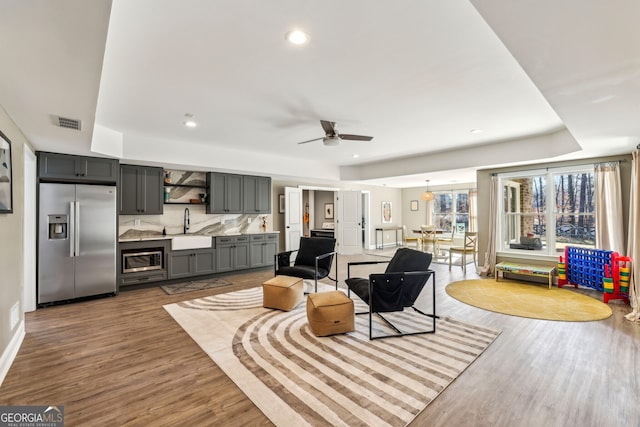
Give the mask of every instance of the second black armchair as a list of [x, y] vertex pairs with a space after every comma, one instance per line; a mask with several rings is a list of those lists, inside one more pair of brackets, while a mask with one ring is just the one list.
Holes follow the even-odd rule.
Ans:
[[[338, 286], [337, 273], [338, 269], [337, 262], [337, 253], [335, 249], [336, 240], [331, 238], [313, 237], [300, 237], [300, 245], [298, 250], [282, 252], [276, 255], [275, 270], [275, 275], [284, 275], [302, 278], [303, 279], [314, 280], [315, 286], [315, 292], [317, 292], [317, 281], [326, 278], [334, 282], [337, 290]], [[336, 260], [336, 278], [329, 277], [334, 257]], [[295, 259], [292, 265], [291, 254], [297, 252]]]
[[[432, 254], [407, 248], [397, 249], [392, 259], [388, 261], [364, 261], [348, 263], [348, 276], [346, 283], [348, 290], [348, 296], [352, 290], [370, 309], [366, 312], [356, 314], [369, 314], [369, 338], [373, 339], [386, 337], [411, 335], [435, 332], [436, 307], [435, 294], [435, 272], [429, 269], [432, 259]], [[411, 308], [415, 313], [434, 319], [429, 329], [423, 330], [412, 330], [408, 332], [403, 332], [386, 317], [381, 313], [403, 312], [406, 308]], [[369, 275], [365, 278], [351, 277], [351, 268], [360, 265], [368, 265], [389, 263], [384, 273]], [[432, 313], [426, 313], [414, 306], [429, 278], [432, 278], [431, 300], [432, 304]], [[395, 333], [378, 336], [373, 336], [373, 328], [372, 317], [374, 313], [389, 326]]]

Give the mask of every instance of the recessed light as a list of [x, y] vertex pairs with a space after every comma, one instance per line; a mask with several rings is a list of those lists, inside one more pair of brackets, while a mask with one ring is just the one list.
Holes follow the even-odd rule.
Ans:
[[353, 156], [351, 157], [355, 158], [359, 158], [359, 154], [353, 154]]
[[478, 134], [483, 132], [483, 130], [481, 129], [472, 129], [471, 128], [470, 133], [474, 134]]
[[188, 113], [186, 115], [185, 113], [185, 118], [184, 122], [183, 122], [185, 126], [190, 127], [192, 128], [197, 127], [197, 122], [193, 119], [193, 115]]
[[291, 43], [294, 44], [298, 45], [302, 45], [308, 42], [309, 38], [307, 34], [303, 31], [298, 29], [296, 30], [292, 30], [286, 33], [285, 35], [285, 39]]

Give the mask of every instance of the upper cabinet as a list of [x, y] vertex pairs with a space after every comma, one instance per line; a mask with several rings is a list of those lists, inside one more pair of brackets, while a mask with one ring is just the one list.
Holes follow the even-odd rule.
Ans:
[[271, 213], [271, 177], [247, 176], [212, 172], [207, 175], [208, 198], [207, 213], [211, 214], [242, 213], [252, 214]]
[[132, 215], [145, 214], [163, 214], [163, 168], [129, 165], [121, 165], [120, 170], [121, 174], [120, 183], [120, 214], [128, 214]]
[[119, 160], [79, 156], [44, 152], [38, 152], [38, 167], [40, 180], [44, 181], [77, 182], [115, 184], [117, 181]]
[[241, 175], [218, 173], [212, 172], [207, 174], [207, 186], [209, 190], [209, 201], [207, 205], [207, 213], [214, 214], [220, 214], [243, 213], [243, 176]]
[[246, 213], [271, 213], [271, 177], [249, 176], [243, 176], [243, 211]]

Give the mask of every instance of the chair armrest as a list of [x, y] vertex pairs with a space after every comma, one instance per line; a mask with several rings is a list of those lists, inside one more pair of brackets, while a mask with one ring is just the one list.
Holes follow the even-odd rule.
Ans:
[[287, 266], [291, 265], [291, 254], [295, 252], [297, 252], [297, 250], [292, 250], [290, 251], [285, 251], [277, 253], [274, 257], [274, 265], [276, 270], [276, 272], [279, 267]]
[[315, 257], [317, 262], [318, 259], [319, 260], [320, 260], [332, 255], [337, 255], [337, 252], [335, 251], [333, 252], [331, 252], [319, 255]]
[[428, 274], [430, 275], [434, 273], [434, 270], [429, 269], [427, 270], [423, 270], [413, 271], [403, 272], [403, 274], [408, 275], [421, 275]]
[[390, 261], [391, 260], [388, 260], [384, 261], [365, 261], [353, 262], [349, 262], [347, 266], [348, 273], [348, 277], [346, 278], [351, 278], [350, 274], [350, 270], [351, 266], [364, 265], [369, 265], [378, 264], [389, 263]]
[[348, 266], [353, 265], [368, 265], [372, 264], [389, 263], [390, 261], [391, 260], [387, 260], [385, 261], [368, 261], [350, 262], [349, 261]]

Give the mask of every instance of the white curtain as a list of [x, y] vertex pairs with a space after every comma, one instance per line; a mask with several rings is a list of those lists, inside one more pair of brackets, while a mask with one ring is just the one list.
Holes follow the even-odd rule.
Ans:
[[429, 201], [426, 201], [426, 221], [425, 225], [429, 225], [433, 224], [433, 214], [432, 216], [433, 208], [433, 200]]
[[473, 232], [477, 231], [477, 189], [470, 189], [468, 194], [469, 200], [469, 231]]
[[620, 170], [618, 162], [598, 164], [595, 165], [596, 213], [596, 247], [600, 249], [609, 250], [617, 252], [621, 255], [625, 255], [621, 189], [620, 180]]
[[498, 198], [499, 191], [498, 190], [498, 177], [494, 175], [491, 179], [491, 184], [490, 188], [489, 201], [490, 207], [489, 211], [488, 236], [487, 251], [486, 249], [485, 256], [484, 265], [480, 271], [480, 275], [489, 276], [493, 276], [495, 271], [496, 259], [496, 240], [497, 220]]
[[626, 319], [632, 321], [640, 323], [640, 269], [634, 266], [636, 262], [640, 262], [640, 202], [639, 198], [640, 184], [640, 176], [638, 160], [639, 152], [632, 153], [631, 179], [629, 205], [629, 224], [627, 254], [632, 260], [629, 289], [630, 303], [633, 312], [626, 314]]

